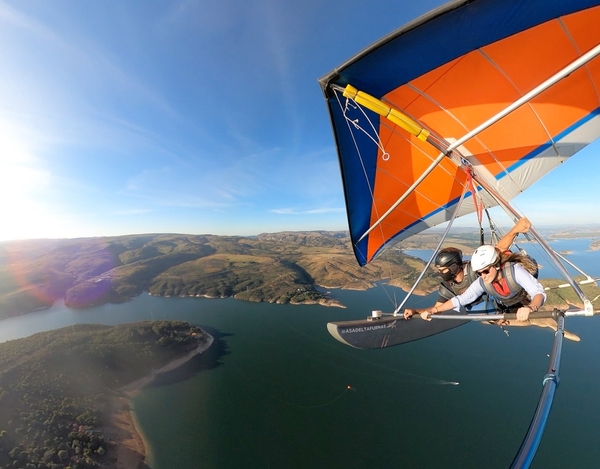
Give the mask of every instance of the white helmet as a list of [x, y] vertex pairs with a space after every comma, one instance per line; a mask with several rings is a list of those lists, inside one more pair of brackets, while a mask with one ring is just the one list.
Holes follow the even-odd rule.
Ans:
[[486, 267], [491, 266], [497, 263], [499, 259], [498, 254], [494, 246], [488, 245], [483, 245], [476, 249], [471, 258], [471, 266], [474, 271], [478, 271]]

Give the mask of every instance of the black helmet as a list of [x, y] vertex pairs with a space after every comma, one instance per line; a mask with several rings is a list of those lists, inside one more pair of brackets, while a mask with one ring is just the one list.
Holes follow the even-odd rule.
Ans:
[[[452, 265], [461, 266], [463, 262], [462, 259], [462, 253], [458, 248], [448, 247], [450, 248], [445, 248], [439, 251], [435, 259], [435, 264], [437, 268], [449, 267], [449, 269]], [[455, 271], [457, 268], [451, 270]]]

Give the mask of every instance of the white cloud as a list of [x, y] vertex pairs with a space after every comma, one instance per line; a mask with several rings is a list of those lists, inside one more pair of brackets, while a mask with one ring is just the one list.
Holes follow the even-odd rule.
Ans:
[[124, 209], [122, 210], [118, 210], [114, 213], [119, 216], [131, 216], [148, 214], [153, 212], [153, 210], [147, 209]]
[[238, 187], [227, 187], [221, 186], [221, 174], [210, 172], [206, 173], [197, 168], [190, 169], [185, 167], [180, 167], [176, 169], [168, 167], [157, 169], [147, 169], [130, 178], [121, 194], [144, 200], [153, 206], [160, 207], [212, 208], [217, 209], [224, 208], [233, 204], [239, 203], [240, 195], [243, 195], [242, 183], [238, 180]]
[[281, 215], [311, 215], [333, 213], [341, 213], [345, 212], [345, 208], [341, 207], [336, 208], [324, 207], [325, 208], [302, 209], [286, 208], [274, 209], [270, 210], [270, 212]]

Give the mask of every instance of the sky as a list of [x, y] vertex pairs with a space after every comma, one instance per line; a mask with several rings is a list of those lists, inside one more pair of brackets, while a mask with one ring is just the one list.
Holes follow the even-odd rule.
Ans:
[[[0, 241], [27, 238], [66, 238], [151, 233], [246, 235], [289, 230], [344, 230], [348, 228], [336, 150], [325, 102], [317, 80], [378, 39], [443, 3], [439, 1], [357, 0], [229, 0], [175, 1], [141, 0], [90, 2], [28, 0], [0, 1]], [[537, 225], [599, 223], [597, 182], [600, 171], [599, 145], [592, 144], [516, 198], [513, 204]]]

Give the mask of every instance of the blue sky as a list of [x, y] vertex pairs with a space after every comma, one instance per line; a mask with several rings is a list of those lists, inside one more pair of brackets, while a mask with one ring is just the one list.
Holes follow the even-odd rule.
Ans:
[[[247, 235], [286, 230], [347, 230], [343, 194], [333, 139], [324, 100], [316, 80], [379, 38], [443, 3], [438, 1], [305, 0], [296, 3], [284, 0], [120, 1], [90, 2], [26, 0], [0, 2], [0, 195], [1, 239], [96, 236], [157, 232], [200, 233]], [[515, 205], [536, 224], [599, 222], [597, 182], [600, 166], [597, 147], [593, 144], [515, 199]]]

